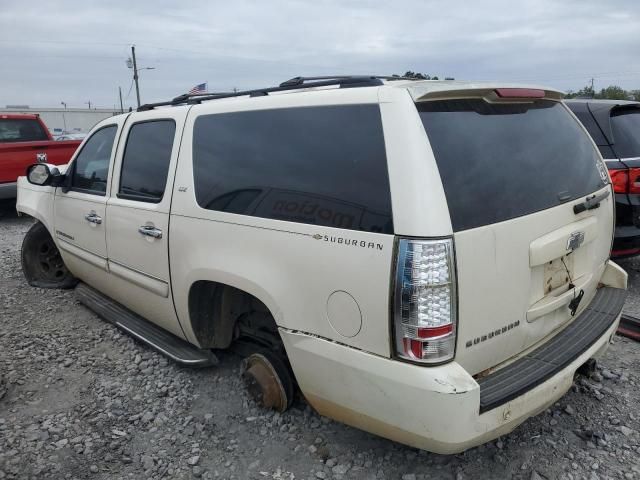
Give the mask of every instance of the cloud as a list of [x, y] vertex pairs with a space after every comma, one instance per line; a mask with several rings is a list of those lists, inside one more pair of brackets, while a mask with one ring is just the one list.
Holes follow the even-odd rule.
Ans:
[[[0, 104], [60, 105], [61, 100], [78, 107], [89, 101], [100, 106], [117, 105], [118, 85], [128, 94], [131, 84], [131, 72], [125, 65], [131, 43], [136, 43], [140, 66], [153, 66], [156, 70], [142, 71], [140, 81], [143, 101], [163, 100], [188, 90], [191, 86], [207, 81], [212, 89], [246, 88], [273, 85], [295, 75], [362, 73], [399, 73], [412, 70], [464, 79], [516, 81], [542, 83], [564, 89], [579, 89], [595, 76], [596, 88], [615, 83], [626, 88], [640, 88], [640, 69], [635, 58], [640, 21], [640, 10], [634, 0], [603, 2], [592, 0], [575, 1], [527, 0], [519, 2], [500, 0], [477, 2], [419, 0], [390, 2], [353, 0], [196, 2], [138, 1], [83, 2], [60, 0], [52, 8], [0, 0], [0, 61], [3, 65], [0, 83]], [[136, 96], [132, 91], [126, 100], [132, 106]]]

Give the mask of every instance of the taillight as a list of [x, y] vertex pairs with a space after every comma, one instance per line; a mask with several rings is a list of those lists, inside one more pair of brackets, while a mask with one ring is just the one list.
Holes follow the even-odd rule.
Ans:
[[396, 354], [400, 357], [422, 363], [439, 363], [452, 359], [455, 353], [456, 331], [456, 287], [452, 239], [428, 240], [399, 239], [394, 308]]
[[631, 168], [629, 169], [611, 169], [609, 172], [612, 182], [613, 188], [615, 193], [629, 193], [640, 194], [640, 168]]
[[629, 193], [633, 193], [636, 194], [640, 193], [640, 168], [629, 168]]
[[627, 193], [628, 181], [628, 175], [626, 169], [622, 169], [618, 170], [608, 170], [611, 178], [613, 189], [615, 193]]

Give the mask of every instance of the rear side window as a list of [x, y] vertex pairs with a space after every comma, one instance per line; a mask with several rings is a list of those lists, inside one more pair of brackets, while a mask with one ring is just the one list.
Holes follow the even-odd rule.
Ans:
[[454, 230], [458, 231], [495, 223], [530, 214], [586, 195], [604, 186], [607, 176], [589, 137], [562, 104], [546, 100], [540, 100], [525, 104], [490, 104], [481, 99], [425, 102], [417, 106], [436, 159], [447, 199]]
[[159, 120], [135, 124], [130, 128], [123, 158], [118, 198], [155, 203], [160, 202], [164, 194], [175, 133], [175, 122], [171, 120]]
[[[572, 103], [574, 102], [566, 104], [571, 109], [587, 130], [597, 146], [604, 146], [609, 144], [593, 116], [587, 107], [587, 103]], [[607, 159], [611, 157], [603, 157]]]
[[47, 134], [38, 121], [34, 119], [0, 119], [0, 143], [5, 142], [17, 142], [40, 141], [45, 141], [49, 139]]
[[611, 124], [615, 151], [619, 158], [625, 158], [640, 157], [640, 108], [617, 108], [612, 111], [611, 116]]
[[207, 115], [197, 118], [194, 129], [193, 152], [195, 192], [198, 205], [207, 209], [280, 220], [371, 232], [393, 233], [389, 184], [379, 106], [375, 105], [344, 105], [255, 111]]
[[114, 125], [103, 128], [94, 133], [86, 142], [77, 156], [74, 162], [71, 184], [72, 189], [94, 194], [105, 195], [106, 189], [109, 165], [115, 137], [117, 130], [117, 126]]

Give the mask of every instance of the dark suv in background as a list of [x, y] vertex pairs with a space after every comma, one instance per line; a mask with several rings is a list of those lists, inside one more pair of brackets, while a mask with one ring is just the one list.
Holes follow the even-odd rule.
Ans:
[[615, 100], [573, 99], [565, 102], [584, 125], [597, 145], [605, 161], [611, 177], [616, 199], [616, 225], [612, 256], [618, 258], [640, 254], [640, 102]]

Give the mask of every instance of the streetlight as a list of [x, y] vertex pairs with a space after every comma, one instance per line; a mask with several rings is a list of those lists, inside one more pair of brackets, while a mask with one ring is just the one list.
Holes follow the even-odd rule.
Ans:
[[[68, 132], [67, 131], [65, 115], [64, 111], [63, 110], [62, 114], [64, 129], [64, 133]], [[61, 105], [63, 105], [65, 110], [67, 109], [67, 103], [63, 101], [61, 101]]]
[[127, 58], [126, 63], [127, 67], [133, 70], [133, 79], [135, 83], [136, 88], [137, 104], [139, 108], [141, 104], [138, 79], [138, 72], [141, 70], [154, 70], [156, 67], [144, 67], [138, 68], [136, 62], [135, 49], [135, 45], [132, 45], [131, 49], [132, 53], [131, 57]]

